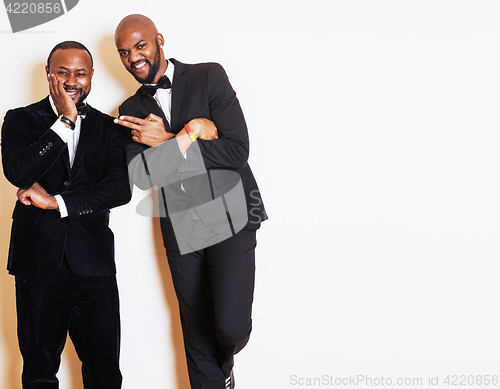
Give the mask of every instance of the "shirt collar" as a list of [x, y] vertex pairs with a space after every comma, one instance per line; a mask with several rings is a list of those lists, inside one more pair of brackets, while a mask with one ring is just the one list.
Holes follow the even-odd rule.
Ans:
[[[163, 75], [168, 77], [172, 84], [173, 86], [174, 69], [175, 65], [168, 59], [167, 60], [167, 68], [164, 74]], [[155, 84], [143, 84], [146, 85], [157, 85]]]
[[[59, 116], [57, 109], [54, 103], [53, 99], [51, 95], [49, 95], [49, 101], [54, 113], [57, 115], [55, 116]], [[84, 119], [86, 115], [78, 115], [81, 116], [83, 120]], [[86, 99], [82, 102], [85, 104], [86, 104]]]

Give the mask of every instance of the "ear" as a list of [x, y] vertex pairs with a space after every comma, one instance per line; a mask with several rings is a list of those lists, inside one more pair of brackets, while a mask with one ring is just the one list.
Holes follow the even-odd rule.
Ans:
[[47, 64], [45, 67], [45, 69], [47, 76], [50, 74], [50, 70]]
[[160, 33], [159, 32], [156, 36], [156, 40], [159, 46], [163, 46], [165, 41], [163, 35]]

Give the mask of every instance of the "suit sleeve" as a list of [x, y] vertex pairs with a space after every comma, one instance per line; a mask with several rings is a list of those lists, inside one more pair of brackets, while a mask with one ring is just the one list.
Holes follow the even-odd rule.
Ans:
[[218, 130], [219, 138], [215, 140], [206, 141], [200, 140], [200, 149], [204, 159], [206, 168], [222, 168], [239, 169], [246, 165], [249, 155], [249, 142], [248, 131], [241, 107], [234, 91], [223, 68], [218, 64], [212, 64], [207, 73], [207, 82], [209, 102], [210, 118], [215, 124]]
[[46, 128], [40, 129], [41, 135], [35, 140], [33, 125], [30, 120], [30, 116], [25, 112], [21, 110], [9, 110], [6, 114], [2, 128], [2, 162], [5, 176], [14, 186], [25, 189], [30, 187], [42, 177], [53, 165], [60, 156], [63, 151], [67, 150], [66, 143], [55, 132], [51, 130], [48, 124]]
[[[188, 162], [184, 157], [180, 151], [176, 138], [174, 137], [160, 145], [155, 147], [149, 147], [132, 140], [132, 137], [127, 134], [126, 149], [129, 176], [131, 182], [144, 191], [156, 185], [162, 186], [167, 183], [172, 183], [178, 180], [176, 174], [185, 170], [195, 170], [204, 169], [203, 163], [198, 146], [192, 145], [189, 149], [189, 153], [194, 157]], [[120, 115], [127, 115], [146, 118], [147, 114], [137, 112], [132, 105], [124, 104], [119, 109]], [[193, 168], [197, 165], [197, 169]]]
[[[204, 174], [208, 168], [222, 168], [239, 169], [246, 165], [249, 154], [249, 142], [246, 124], [239, 102], [223, 68], [218, 64], [211, 64], [208, 68], [206, 74], [206, 85], [199, 85], [207, 88], [210, 118], [215, 124], [219, 133], [219, 139], [207, 141], [199, 140], [193, 143], [188, 150], [189, 156], [187, 161], [181, 154], [176, 140], [173, 138], [158, 146], [149, 149], [127, 137], [127, 156], [130, 180], [142, 189], [147, 189], [155, 185], [162, 185], [166, 182], [171, 183], [175, 180], [174, 173]], [[120, 114], [143, 117], [147, 117], [146, 113], [138, 114], [132, 104], [126, 102], [119, 109]]]
[[71, 221], [93, 214], [99, 213], [127, 203], [131, 198], [131, 193], [126, 165], [125, 154], [125, 141], [123, 131], [112, 123], [105, 130], [109, 140], [105, 158], [103, 174], [102, 179], [92, 185], [67, 191], [60, 194], [63, 198], [67, 208], [68, 216]]

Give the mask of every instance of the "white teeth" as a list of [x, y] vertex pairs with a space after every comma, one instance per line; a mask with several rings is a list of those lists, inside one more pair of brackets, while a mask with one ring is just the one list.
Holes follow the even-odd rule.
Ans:
[[133, 66], [137, 69], [142, 68], [146, 65], [146, 62], [142, 62]]

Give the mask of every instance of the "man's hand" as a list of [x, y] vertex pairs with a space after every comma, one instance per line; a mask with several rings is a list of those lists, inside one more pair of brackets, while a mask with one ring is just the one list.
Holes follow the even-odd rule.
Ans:
[[146, 119], [142, 119], [131, 116], [121, 116], [117, 119], [114, 120], [114, 122], [130, 129], [132, 134], [132, 139], [137, 142], [149, 146], [155, 146], [163, 143], [173, 137], [174, 134], [167, 132], [165, 129], [162, 118], [150, 113]]
[[53, 74], [48, 74], [47, 78], [49, 83], [49, 88], [50, 94], [53, 100], [59, 115], [63, 115], [75, 123], [77, 118], [78, 112], [76, 106], [74, 102], [63, 87], [63, 83]]
[[19, 189], [17, 192], [17, 199], [27, 206], [32, 205], [38, 208], [45, 209], [59, 209], [57, 201], [54, 196], [48, 194], [42, 186], [38, 183], [34, 183], [31, 188], [25, 189]]
[[191, 120], [188, 124], [189, 128], [193, 134], [195, 136], [199, 139], [206, 140], [211, 140], [218, 139], [218, 132], [216, 127], [214, 123], [208, 119], [202, 118], [197, 118]]
[[[218, 139], [218, 134], [217, 129], [214, 123], [208, 119], [202, 118], [198, 118], [196, 119], [192, 119], [187, 125], [194, 136], [198, 139], [207, 140], [211, 140]], [[183, 153], [191, 146], [192, 142], [187, 132], [186, 127], [184, 127], [176, 136], [180, 151]]]

